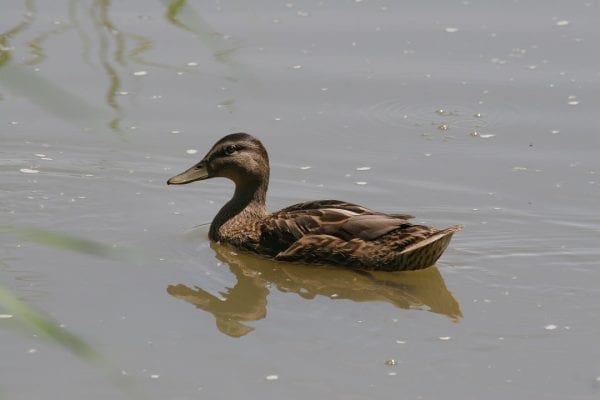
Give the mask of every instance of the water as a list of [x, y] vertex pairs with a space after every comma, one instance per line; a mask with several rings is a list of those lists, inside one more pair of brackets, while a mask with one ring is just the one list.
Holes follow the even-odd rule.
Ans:
[[[71, 1], [47, 3], [29, 0], [4, 6], [0, 18], [1, 230], [0, 287], [75, 334], [103, 356], [101, 366], [44, 337], [36, 328], [17, 329], [16, 317], [1, 308], [0, 395], [10, 399], [51, 398], [309, 398], [506, 399], [596, 399], [600, 393], [599, 306], [600, 173], [598, 127], [598, 2], [422, 2], [411, 4], [365, 1], [307, 2], [149, 2]], [[417, 221], [440, 227], [465, 224], [435, 268], [415, 273], [358, 274], [346, 271], [276, 264], [209, 243], [206, 225], [231, 194], [232, 184], [219, 180], [168, 188], [165, 180], [196, 162], [218, 138], [236, 130], [252, 133], [265, 142], [273, 164], [268, 206], [273, 210], [307, 199], [338, 198], [385, 211], [415, 213]]]

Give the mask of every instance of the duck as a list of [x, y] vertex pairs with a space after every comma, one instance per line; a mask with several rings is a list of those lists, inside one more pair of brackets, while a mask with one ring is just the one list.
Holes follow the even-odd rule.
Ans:
[[463, 229], [461, 224], [442, 229], [411, 223], [412, 215], [378, 212], [357, 204], [338, 200], [311, 200], [292, 205], [271, 213], [266, 210], [266, 199], [270, 174], [269, 155], [259, 139], [247, 133], [232, 133], [218, 140], [199, 162], [183, 172], [168, 179], [167, 185], [181, 185], [217, 177], [230, 179], [235, 185], [233, 196], [218, 212], [210, 225], [208, 237], [212, 241], [229, 245], [235, 248], [271, 258], [275, 261], [322, 265], [332, 265], [359, 270], [402, 271], [423, 269], [434, 265], [448, 246], [453, 234]]

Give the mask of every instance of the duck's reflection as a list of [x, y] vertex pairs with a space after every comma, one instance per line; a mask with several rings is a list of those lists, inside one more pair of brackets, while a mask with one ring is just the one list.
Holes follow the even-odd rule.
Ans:
[[168, 293], [214, 315], [218, 329], [224, 334], [234, 337], [240, 337], [255, 329], [242, 322], [259, 320], [267, 316], [267, 297], [269, 293], [269, 287], [277, 287], [281, 292], [295, 293], [306, 299], [312, 299], [319, 295], [337, 299], [347, 299], [359, 302], [371, 301], [386, 302], [403, 309], [421, 309], [446, 316], [456, 322], [462, 317], [459, 304], [448, 290], [438, 269], [434, 266], [420, 271], [402, 272], [358, 272], [339, 268], [307, 266], [295, 264], [278, 263], [252, 255], [235, 253], [230, 247], [211, 243], [218, 259], [228, 264], [232, 273], [237, 277], [237, 283], [233, 288], [229, 288], [218, 297], [198, 287], [190, 287], [183, 284], [171, 285], [166, 289]]

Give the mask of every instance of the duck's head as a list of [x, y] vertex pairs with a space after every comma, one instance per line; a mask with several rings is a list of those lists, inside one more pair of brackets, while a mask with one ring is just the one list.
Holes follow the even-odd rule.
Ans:
[[224, 137], [215, 144], [201, 161], [187, 170], [169, 179], [167, 184], [186, 184], [199, 180], [203, 180], [215, 177], [222, 177], [230, 179], [235, 182], [236, 186], [257, 185], [263, 185], [268, 184], [269, 174], [269, 161], [267, 153], [261, 142], [251, 135], [244, 133], [234, 133]]

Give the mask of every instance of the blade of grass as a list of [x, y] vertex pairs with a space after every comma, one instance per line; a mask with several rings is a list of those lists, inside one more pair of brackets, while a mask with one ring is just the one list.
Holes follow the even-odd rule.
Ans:
[[39, 228], [27, 227], [18, 227], [14, 226], [0, 225], [0, 235], [5, 234], [24, 240], [51, 247], [90, 255], [98, 257], [117, 259], [133, 259], [132, 254], [105, 244], [60, 233]]
[[6, 289], [0, 288], [0, 307], [7, 313], [12, 315], [22, 328], [28, 331], [41, 333], [47, 339], [67, 349], [87, 361], [98, 362], [100, 358], [99, 354], [88, 344], [81, 338], [59, 326], [56, 322], [41, 313], [19, 299]]
[[20, 299], [7, 289], [0, 287], [0, 309], [4, 315], [10, 315], [17, 323], [17, 327], [23, 331], [29, 333], [40, 333], [43, 338], [73, 353], [80, 358], [104, 372], [111, 382], [130, 398], [135, 399], [140, 399], [145, 398], [127, 377], [117, 372], [119, 370], [113, 366], [106, 360], [89, 344], [84, 339], [60, 326], [57, 322], [40, 311], [36, 309]]

